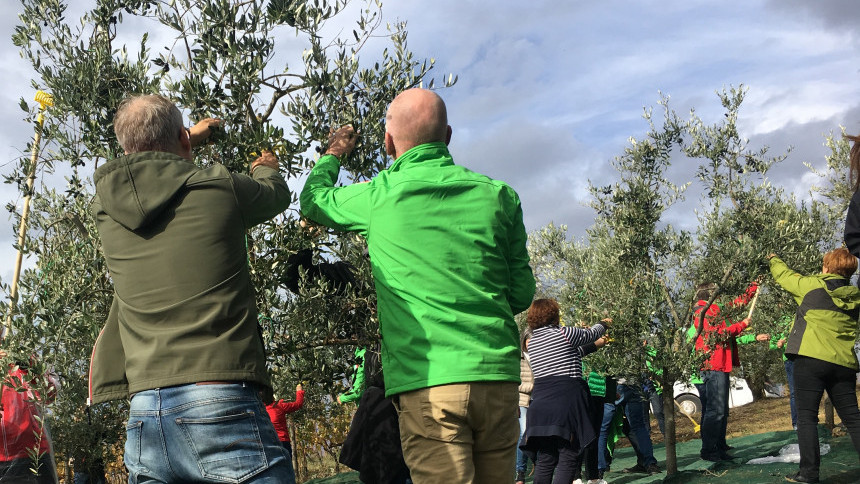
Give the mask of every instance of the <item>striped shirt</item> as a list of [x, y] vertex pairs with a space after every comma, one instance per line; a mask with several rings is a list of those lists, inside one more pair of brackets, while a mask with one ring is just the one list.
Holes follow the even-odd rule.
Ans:
[[573, 378], [582, 378], [582, 345], [594, 342], [605, 332], [605, 327], [598, 323], [589, 329], [585, 329], [572, 327], [546, 326], [536, 329], [528, 344], [528, 350], [531, 366], [535, 379], [550, 376], [565, 376]]

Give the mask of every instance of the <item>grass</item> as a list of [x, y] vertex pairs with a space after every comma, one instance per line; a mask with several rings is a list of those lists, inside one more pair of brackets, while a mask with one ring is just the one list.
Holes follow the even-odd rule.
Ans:
[[[716, 463], [700, 460], [698, 456], [700, 446], [699, 435], [693, 432], [693, 425], [685, 416], [676, 413], [676, 419], [678, 442], [677, 446], [679, 473], [670, 480], [666, 478], [665, 472], [654, 476], [645, 476], [638, 474], [624, 474], [619, 470], [635, 465], [635, 455], [625, 438], [619, 441], [611, 472], [604, 477], [613, 484], [642, 484], [664, 482], [683, 484], [707, 484], [770, 483], [785, 482], [784, 476], [797, 470], [797, 463], [780, 463], [760, 465], [746, 465], [747, 460], [776, 454], [784, 444], [797, 442], [791, 426], [788, 397], [763, 399], [738, 408], [731, 409], [728, 424], [727, 435], [736, 460]], [[829, 437], [829, 431], [821, 427], [822, 442], [831, 443], [832, 449], [828, 455], [822, 456], [821, 477], [823, 482], [834, 484], [855, 484], [860, 482], [860, 468], [857, 455], [849, 438], [836, 432], [837, 436]], [[306, 482], [315, 484], [359, 484], [358, 475], [355, 471]], [[661, 466], [665, 468], [663, 440], [655, 422], [652, 418], [652, 440], [655, 445], [655, 454]], [[818, 419], [824, 421], [823, 404]], [[834, 422], [841, 423], [837, 415]]]

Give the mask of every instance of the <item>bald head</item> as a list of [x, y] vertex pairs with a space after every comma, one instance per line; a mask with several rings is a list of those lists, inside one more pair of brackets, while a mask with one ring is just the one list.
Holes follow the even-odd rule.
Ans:
[[161, 151], [180, 154], [182, 149], [180, 139], [184, 131], [182, 115], [178, 108], [165, 97], [158, 95], [140, 95], [127, 98], [120, 103], [114, 118], [114, 130], [120, 144], [127, 154], [145, 151]]
[[448, 125], [446, 107], [442, 99], [435, 93], [427, 89], [413, 88], [400, 93], [390, 104], [386, 117], [386, 147], [391, 155], [396, 159], [399, 155], [416, 146], [427, 143], [438, 142], [449, 142], [451, 131]]

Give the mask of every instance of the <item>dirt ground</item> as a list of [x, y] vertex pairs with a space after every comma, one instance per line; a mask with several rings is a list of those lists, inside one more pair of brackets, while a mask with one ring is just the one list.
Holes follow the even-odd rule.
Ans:
[[[740, 407], [730, 409], [727, 431], [727, 438], [734, 438], [754, 434], [787, 430], [792, 430], [790, 414], [789, 397], [781, 398], [765, 398]], [[685, 416], [676, 411], [676, 432], [678, 443], [700, 438], [699, 434], [694, 432], [693, 423]], [[651, 435], [653, 443], [663, 443], [663, 437], [659, 430], [656, 420], [652, 418], [651, 423]], [[825, 423], [823, 400], [819, 410], [819, 422]], [[834, 414], [834, 420], [837, 425], [841, 422], [838, 415]], [[626, 439], [622, 439], [618, 445], [626, 446]], [[860, 388], [858, 388], [858, 400], [860, 400]]]
[[[751, 434], [785, 430], [792, 430], [788, 397], [782, 398], [765, 398], [740, 407], [730, 409], [727, 431], [727, 438], [733, 438]], [[682, 442], [700, 438], [699, 434], [694, 431], [693, 424], [688, 417], [676, 412], [675, 416], [676, 422], [676, 433], [678, 442]], [[662, 443], [663, 437], [659, 430], [656, 420], [652, 418], [652, 441], [656, 443]], [[823, 423], [823, 405], [820, 417]]]

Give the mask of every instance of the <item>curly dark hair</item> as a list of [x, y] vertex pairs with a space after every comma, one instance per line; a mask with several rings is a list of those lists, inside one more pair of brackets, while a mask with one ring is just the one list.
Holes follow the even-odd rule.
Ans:
[[528, 326], [533, 330], [544, 326], [553, 325], [558, 325], [560, 320], [558, 303], [552, 299], [538, 299], [533, 302], [528, 310], [527, 317]]

